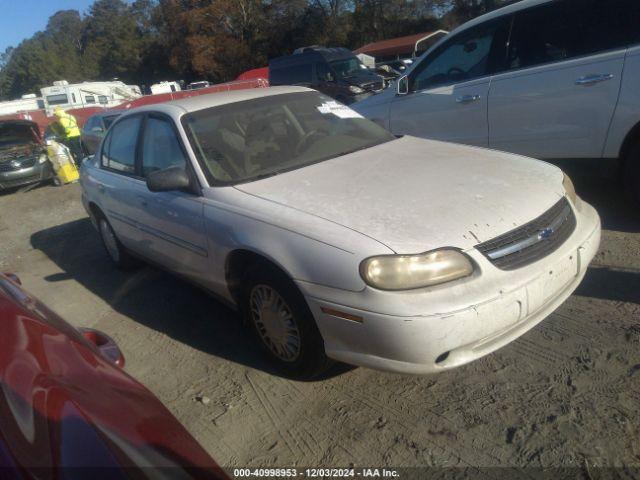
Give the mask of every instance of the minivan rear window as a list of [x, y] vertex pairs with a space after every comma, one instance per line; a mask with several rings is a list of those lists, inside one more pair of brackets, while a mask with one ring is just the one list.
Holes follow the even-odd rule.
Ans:
[[507, 67], [511, 69], [525, 68], [569, 59], [601, 52], [623, 48], [638, 42], [640, 35], [636, 24], [640, 14], [640, 2], [633, 0], [566, 0], [558, 2], [552, 2], [516, 13], [509, 48]]

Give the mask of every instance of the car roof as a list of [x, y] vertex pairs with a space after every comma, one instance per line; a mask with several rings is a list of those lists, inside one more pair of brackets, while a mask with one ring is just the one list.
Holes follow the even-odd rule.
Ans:
[[514, 13], [521, 10], [551, 2], [555, 0], [522, 0], [510, 4], [473, 19], [465, 23], [451, 32], [451, 34], [444, 38], [449, 38], [454, 34], [485, 22], [489, 20]]
[[314, 90], [305, 87], [287, 86], [279, 87], [255, 88], [205, 94], [176, 100], [163, 103], [144, 106], [133, 109], [127, 112], [127, 116], [137, 113], [146, 112], [158, 112], [167, 114], [175, 118], [184, 114], [193, 112], [213, 107], [271, 96], [293, 93], [314, 92]]

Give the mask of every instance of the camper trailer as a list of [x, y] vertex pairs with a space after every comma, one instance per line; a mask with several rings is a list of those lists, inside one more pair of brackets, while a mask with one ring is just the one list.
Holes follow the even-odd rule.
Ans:
[[53, 82], [52, 86], [42, 88], [41, 90], [45, 111], [48, 116], [52, 115], [55, 108], [60, 107], [65, 110], [70, 109], [100, 106], [105, 107], [114, 107], [126, 101], [135, 99], [142, 95], [139, 87], [134, 85], [127, 85], [120, 81], [88, 82], [70, 84], [65, 80]]
[[43, 100], [34, 94], [25, 94], [20, 99], [0, 102], [0, 115], [6, 115], [15, 114], [19, 112], [26, 112], [44, 108]]

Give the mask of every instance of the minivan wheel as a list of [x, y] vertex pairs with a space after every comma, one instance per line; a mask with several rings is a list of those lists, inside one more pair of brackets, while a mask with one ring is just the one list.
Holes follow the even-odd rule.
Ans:
[[274, 268], [260, 266], [249, 271], [246, 276], [242, 293], [241, 306], [246, 322], [264, 351], [277, 368], [287, 377], [302, 379], [312, 379], [325, 371], [334, 363], [325, 354], [324, 343], [313, 317], [303, 297], [291, 280]]
[[108, 221], [104, 216], [100, 216], [97, 222], [101, 239], [107, 253], [117, 268], [124, 270], [128, 270], [134, 267], [137, 263], [136, 259], [129, 254], [117, 238], [113, 229]]
[[626, 196], [637, 205], [640, 205], [640, 141], [638, 141], [629, 151], [625, 159], [624, 178]]

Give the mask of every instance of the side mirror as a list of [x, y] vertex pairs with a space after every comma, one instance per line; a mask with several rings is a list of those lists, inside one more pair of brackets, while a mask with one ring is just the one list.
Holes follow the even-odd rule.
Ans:
[[166, 169], [154, 172], [149, 175], [146, 181], [147, 186], [150, 191], [156, 192], [187, 190], [190, 188], [191, 184], [190, 178], [184, 168], [178, 167], [171, 167]]
[[397, 95], [407, 95], [409, 92], [409, 84], [408, 77], [409, 76], [405, 75], [398, 79], [397, 86]]
[[90, 343], [95, 346], [102, 356], [108, 361], [120, 368], [124, 368], [125, 364], [125, 358], [118, 346], [113, 339], [100, 331], [88, 328], [79, 328], [81, 335]]

